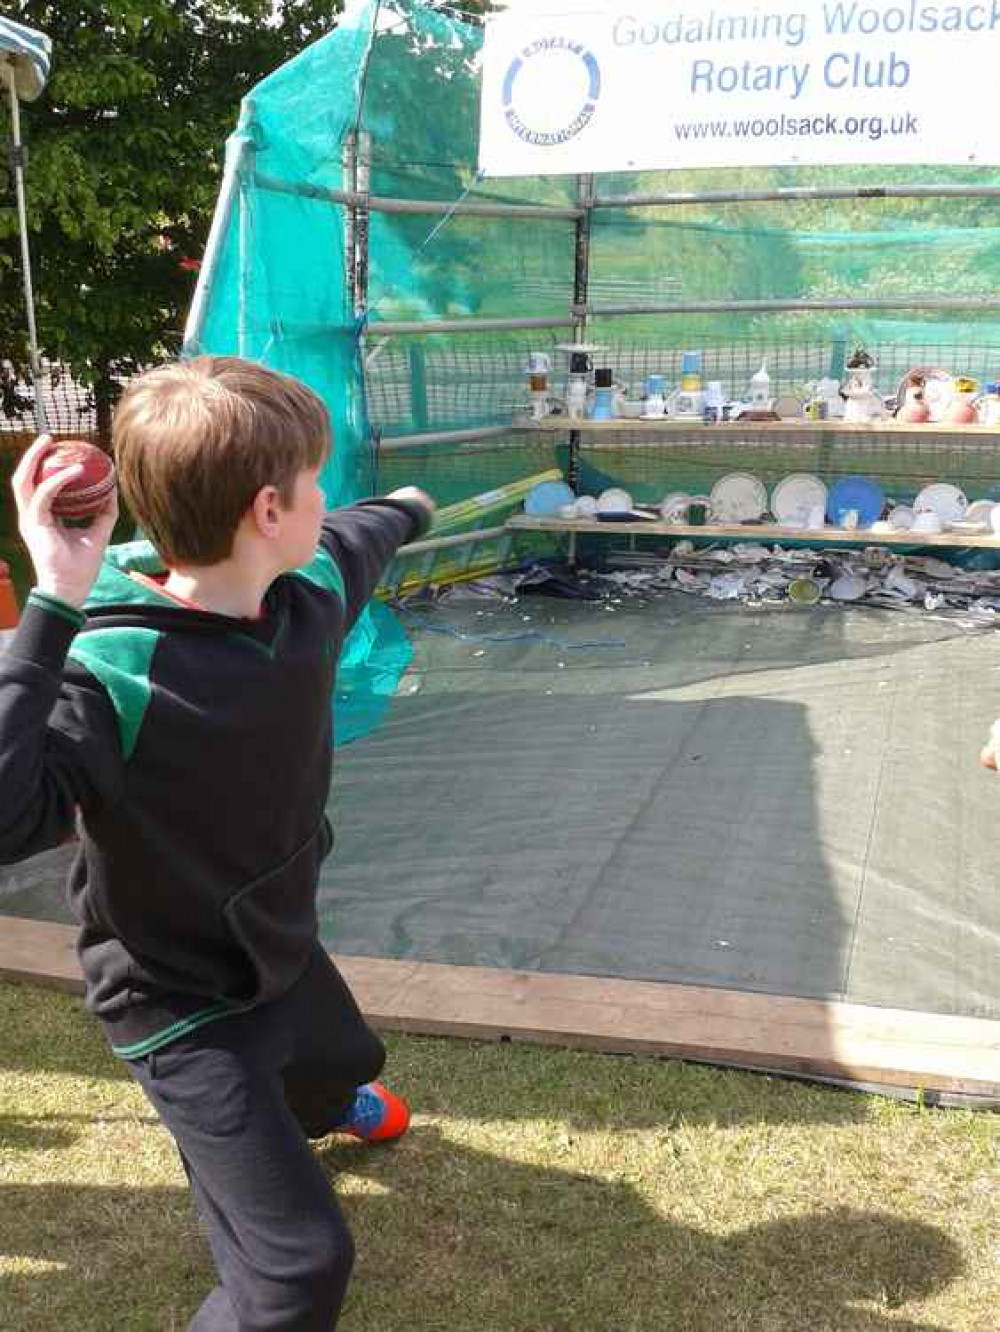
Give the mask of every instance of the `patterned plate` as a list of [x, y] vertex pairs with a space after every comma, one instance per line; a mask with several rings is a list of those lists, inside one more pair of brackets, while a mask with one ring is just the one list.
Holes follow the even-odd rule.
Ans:
[[825, 513], [827, 500], [827, 487], [817, 475], [796, 472], [785, 477], [774, 487], [771, 497], [771, 511], [779, 524], [808, 520], [814, 509], [819, 508]]
[[716, 482], [711, 491], [710, 503], [714, 521], [722, 523], [735, 523], [758, 519], [766, 512], [768, 500], [766, 486], [756, 477], [746, 472], [735, 472], [726, 475]]
[[913, 504], [914, 513], [925, 511], [936, 513], [943, 523], [948, 524], [965, 520], [969, 502], [963, 491], [950, 483], [934, 483], [923, 488], [917, 495]]

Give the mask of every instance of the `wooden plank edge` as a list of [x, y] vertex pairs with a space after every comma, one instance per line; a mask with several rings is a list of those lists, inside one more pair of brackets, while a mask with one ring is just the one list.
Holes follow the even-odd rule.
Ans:
[[[986, 1102], [1000, 1101], [1000, 1021], [678, 984], [451, 966], [443, 964], [333, 955], [368, 1018], [379, 1030], [495, 1042], [509, 1041], [611, 1054], [645, 1054], [743, 1070], [863, 1085], [892, 1094], [930, 1092]], [[82, 994], [83, 985], [75, 950], [75, 929], [64, 925], [0, 916], [0, 979]]]
[[513, 417], [510, 428], [524, 433], [563, 434], [573, 431], [582, 434], [610, 434], [628, 432], [707, 438], [713, 437], [795, 434], [809, 435], [832, 434], [850, 436], [879, 435], [997, 436], [1000, 427], [977, 422], [965, 424], [942, 422], [911, 423], [893, 419], [861, 423], [849, 423], [840, 418], [811, 419], [804, 417], [758, 420], [740, 418], [708, 424], [700, 417], [640, 417], [620, 416], [605, 421], [588, 417], [550, 416], [537, 421], [527, 417]]
[[766, 541], [793, 541], [807, 546], [818, 547], [833, 545], [930, 547], [1000, 549], [1000, 536], [995, 534], [960, 532], [920, 533], [904, 530], [887, 533], [873, 533], [869, 528], [843, 529], [830, 526], [822, 528], [792, 528], [776, 524], [739, 525], [707, 523], [703, 525], [668, 523], [657, 519], [605, 522], [594, 519], [566, 519], [554, 517], [538, 517], [517, 513], [507, 519], [506, 526], [512, 531], [611, 536], [637, 536], [667, 538], [699, 538], [703, 540], [727, 540], [735, 538], [754, 545]]

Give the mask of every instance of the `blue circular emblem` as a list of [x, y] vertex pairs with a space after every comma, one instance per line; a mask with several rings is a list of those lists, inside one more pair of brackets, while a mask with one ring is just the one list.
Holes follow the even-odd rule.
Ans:
[[[504, 116], [513, 133], [525, 142], [540, 146], [549, 146], [563, 143], [579, 134], [592, 118], [600, 92], [601, 80], [600, 68], [594, 55], [580, 43], [570, 38], [556, 36], [537, 39], [524, 48], [513, 60], [505, 75], [502, 92]], [[564, 119], [553, 128], [536, 128], [518, 111], [516, 96], [518, 75], [533, 62], [536, 69], [546, 56], [556, 52], [568, 53], [579, 61], [586, 76], [587, 90], [581, 104], [568, 108]]]

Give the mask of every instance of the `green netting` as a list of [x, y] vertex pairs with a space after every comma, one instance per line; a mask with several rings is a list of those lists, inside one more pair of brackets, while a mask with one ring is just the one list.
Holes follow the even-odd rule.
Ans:
[[[349, 227], [358, 219], [326, 191], [353, 187], [344, 152], [357, 130], [371, 194], [400, 200], [493, 201], [567, 205], [577, 198], [577, 180], [567, 177], [482, 180], [476, 171], [482, 30], [411, 0], [368, 0], [350, 7], [335, 31], [263, 82], [246, 101], [231, 151], [249, 140], [231, 200], [219, 202], [223, 239], [210, 276], [201, 347], [241, 352], [302, 376], [326, 398], [335, 424], [338, 447], [324, 480], [332, 504], [410, 481], [422, 483], [446, 506], [566, 463], [565, 438], [509, 429], [524, 401], [526, 352], [549, 350], [557, 376], [566, 364], [555, 346], [572, 335], [576, 227], [572, 217], [519, 219], [373, 210], [366, 220], [367, 298], [362, 319], [355, 316]], [[879, 390], [888, 394], [913, 365], [936, 365], [983, 380], [1000, 378], [1000, 322], [995, 311], [946, 312], [922, 303], [941, 296], [984, 297], [1000, 291], [1000, 200], [980, 197], [868, 197], [739, 201], [593, 210], [587, 296], [595, 306], [721, 301], [722, 313], [646, 313], [592, 319], [586, 331], [630, 393], [654, 370], [676, 383], [683, 349], [701, 348], [707, 373], [737, 398], [765, 356], [775, 392], [801, 393], [823, 374], [839, 375], [850, 347], [861, 342], [877, 357]], [[828, 477], [865, 469], [904, 498], [929, 478], [967, 482], [973, 495], [1000, 497], [1000, 461], [994, 448], [952, 436], [847, 447], [830, 434], [804, 434], [775, 444], [693, 439], [653, 445], [629, 438], [583, 449], [584, 484], [625, 481], [644, 499], [677, 489], [706, 488], [723, 472], [744, 464], [771, 481], [787, 470], [815, 470]], [[594, 179], [596, 197], [642, 192], [736, 192], [776, 187], [1000, 184], [998, 168], [866, 167], [608, 173]], [[345, 657], [343, 678], [363, 720], [343, 722], [345, 733], [369, 724], [372, 699], [385, 699], [408, 658], [404, 640], [381, 615], [362, 624]], [[564, 319], [559, 328], [382, 336], [378, 325], [390, 320], [527, 318]], [[425, 565], [447, 578], [550, 549], [537, 542], [497, 543]], [[900, 311], [732, 311], [726, 303], [774, 300], [906, 300]], [[441, 439], [442, 432], [506, 428], [475, 439]], [[414, 447], [389, 448], [395, 438], [430, 435]]]

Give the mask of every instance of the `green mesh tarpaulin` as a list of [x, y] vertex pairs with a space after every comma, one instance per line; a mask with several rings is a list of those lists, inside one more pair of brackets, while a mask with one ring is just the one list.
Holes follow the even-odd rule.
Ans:
[[[240, 354], [303, 379], [324, 398], [332, 418], [335, 447], [322, 479], [330, 506], [348, 503], [372, 491], [369, 432], [358, 348], [357, 327], [345, 278], [343, 212], [327, 200], [261, 187], [261, 177], [292, 185], [341, 187], [343, 144], [358, 118], [375, 6], [364, 6], [344, 18], [338, 29], [262, 82], [244, 103], [239, 127], [227, 151], [245, 149], [233, 183], [235, 194], [221, 198], [215, 224], [222, 232], [208, 285], [204, 322], [190, 350]], [[337, 736], [341, 744], [372, 728], [411, 659], [405, 635], [388, 611], [376, 605], [366, 612], [345, 645], [339, 673]]]
[[[575, 204], [579, 182], [569, 177], [484, 180], [477, 173], [482, 28], [411, 0], [370, 0], [350, 7], [334, 31], [260, 84], [244, 102], [200, 292], [201, 312], [189, 349], [239, 352], [300, 376], [323, 394], [335, 423], [336, 451], [324, 479], [331, 504], [415, 481], [448, 506], [567, 462], [564, 438], [505, 429], [524, 402], [526, 352], [550, 350], [556, 376], [565, 365], [556, 347], [571, 336], [576, 226], [571, 215], [525, 220], [447, 211], [367, 212], [365, 297], [356, 313], [348, 259], [351, 210], [331, 193], [356, 185], [345, 151], [354, 140], [364, 147], [371, 195], [403, 201]], [[586, 336], [607, 348], [602, 357], [631, 394], [654, 369], [675, 383], [683, 349], [702, 348], [707, 372], [737, 398], [764, 357], [775, 393], [800, 393], [824, 374], [839, 375], [851, 347], [862, 342], [876, 357], [878, 389], [889, 394], [910, 367], [929, 364], [985, 380], [1000, 379], [1000, 321], [991, 309], [957, 312], [934, 308], [933, 297], [989, 297], [1000, 289], [1000, 199], [993, 197], [877, 197], [886, 186], [1000, 185], [1000, 169], [979, 167], [889, 168], [870, 165], [822, 167], [603, 175], [592, 181], [596, 197], [686, 191], [727, 196], [668, 206], [596, 208], [592, 215], [588, 298], [595, 306], [721, 303], [718, 313], [641, 313], [591, 319]], [[343, 664], [342, 735], [367, 727], [409, 659], [405, 638], [386, 612], [366, 619], [348, 645]], [[670, 488], [669, 460], [654, 450], [621, 450], [589, 459], [593, 483], [626, 482], [650, 499]], [[967, 453], [945, 438], [914, 465], [898, 442], [886, 457], [842, 460], [888, 477], [935, 475], [961, 482]], [[380, 336], [386, 321], [563, 319], [559, 328]], [[889, 298], [905, 301], [905, 310], [732, 311], [731, 303], [762, 300], [861, 301]], [[848, 197], [746, 200], [747, 190], [848, 186]], [[980, 451], [974, 458], [978, 491], [1000, 498], [1000, 463]], [[441, 433], [493, 427], [489, 441], [441, 441]], [[841, 465], [831, 453], [807, 461], [832, 477]], [[713, 473], [741, 465], [735, 453], [710, 459]], [[769, 460], [773, 471], [796, 470], [783, 455]], [[513, 561], [526, 553], [517, 545], [494, 555]], [[638, 133], [651, 108], [637, 108]]]

